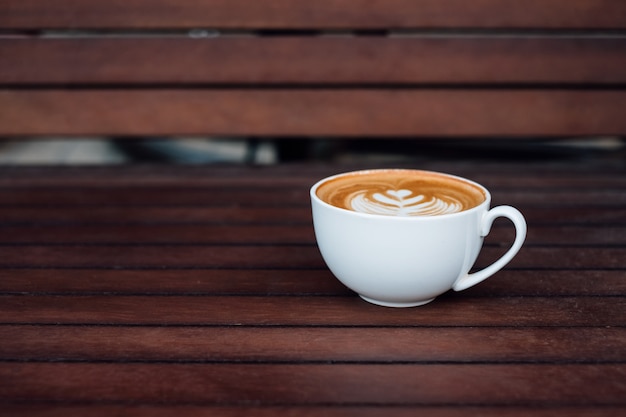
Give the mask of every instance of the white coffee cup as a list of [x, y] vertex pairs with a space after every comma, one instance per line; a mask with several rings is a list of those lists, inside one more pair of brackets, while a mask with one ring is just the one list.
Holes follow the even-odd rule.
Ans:
[[[439, 295], [451, 289], [458, 291], [466, 289], [486, 279], [504, 267], [520, 250], [526, 235], [526, 223], [522, 214], [515, 208], [508, 206], [500, 206], [490, 209], [491, 196], [486, 188], [470, 180], [446, 174], [412, 170], [372, 170], [348, 172], [323, 179], [311, 187], [310, 193], [315, 234], [319, 250], [332, 273], [345, 285], [357, 293], [366, 301], [387, 307], [410, 307], [426, 304]], [[366, 213], [338, 207], [322, 200], [318, 194], [320, 187], [342, 177], [390, 172], [396, 173], [419, 174], [457, 180], [482, 192], [484, 200], [473, 207], [449, 214], [400, 216]], [[513, 244], [507, 252], [491, 265], [477, 272], [469, 273], [479, 254], [484, 238], [489, 232], [494, 221], [497, 217], [504, 217], [511, 220], [516, 230], [516, 235]]]

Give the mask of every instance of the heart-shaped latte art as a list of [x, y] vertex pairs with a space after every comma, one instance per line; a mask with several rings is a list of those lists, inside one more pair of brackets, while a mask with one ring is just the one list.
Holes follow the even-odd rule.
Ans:
[[415, 195], [413, 191], [405, 189], [391, 189], [381, 192], [375, 192], [361, 191], [356, 193], [351, 196], [350, 207], [355, 211], [373, 214], [379, 214], [397, 216], [432, 215], [450, 213], [456, 212], [461, 210], [461, 205], [452, 199], [448, 198], [443, 199], [436, 196], [427, 197], [421, 194]]
[[386, 193], [400, 200], [405, 198], [412, 194], [413, 194], [412, 191], [404, 189], [399, 189], [401, 190], [387, 190]]
[[[414, 193], [412, 191], [404, 189], [398, 190], [386, 190], [385, 194], [379, 193], [375, 193], [372, 195], [373, 199], [379, 202], [387, 205], [391, 205], [397, 207], [404, 207], [413, 205], [425, 199], [424, 195], [418, 195], [414, 197], [410, 198], [405, 198], [412, 195]], [[384, 194], [392, 196], [394, 198], [391, 198]]]

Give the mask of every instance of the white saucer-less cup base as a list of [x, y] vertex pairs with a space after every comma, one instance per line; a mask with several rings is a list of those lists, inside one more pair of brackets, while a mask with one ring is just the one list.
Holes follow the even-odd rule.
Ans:
[[362, 299], [370, 303], [381, 306], [388, 307], [402, 308], [411, 307], [415, 307], [424, 305], [429, 303], [435, 300], [435, 298], [428, 299], [423, 301], [406, 303], [398, 303], [382, 301], [377, 300], [361, 295], [359, 295]]

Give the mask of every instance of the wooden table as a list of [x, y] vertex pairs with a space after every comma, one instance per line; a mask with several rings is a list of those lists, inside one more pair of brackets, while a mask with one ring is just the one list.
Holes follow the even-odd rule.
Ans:
[[[478, 286], [461, 293], [446, 293], [428, 306], [408, 309], [390, 309], [367, 304], [342, 286], [326, 268], [315, 245], [308, 196], [309, 185], [327, 175], [356, 167], [309, 165], [185, 167], [157, 166], [38, 168], [0, 168], [0, 416], [223, 415], [414, 415], [422, 411], [438, 416], [477, 414], [492, 416], [532, 415], [551, 416], [624, 415], [626, 408], [626, 170], [622, 160], [591, 160], [509, 163], [427, 162], [414, 167], [445, 171], [469, 177], [491, 188], [495, 204], [513, 204], [526, 215], [530, 229], [525, 247], [507, 268]], [[497, 222], [477, 264], [483, 265], [505, 250], [512, 237], [512, 226]]]

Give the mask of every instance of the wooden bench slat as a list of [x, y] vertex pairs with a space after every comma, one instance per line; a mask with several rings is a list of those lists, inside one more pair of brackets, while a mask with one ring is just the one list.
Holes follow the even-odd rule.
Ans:
[[622, 111], [626, 98], [626, 90], [599, 90], [561, 91], [521, 90], [425, 89], [394, 90], [390, 89], [358, 90], [313, 90], [288, 89], [279, 91], [265, 90], [168, 90], [108, 91], [81, 90], [65, 91], [0, 90], [0, 133], [10, 136], [37, 135], [167, 135], [284, 136], [302, 135], [367, 137], [388, 135], [397, 136], [516, 136], [611, 135], [626, 132], [626, 121]]
[[[189, 187], [226, 185], [256, 187], [270, 183], [282, 186], [301, 186], [306, 188], [316, 181], [327, 176], [351, 170], [387, 167], [386, 163], [356, 161], [336, 164], [316, 163], [295, 163], [253, 167], [238, 164], [216, 165], [136, 164], [119, 164], [113, 170], [108, 166], [76, 166], [68, 165], [50, 166], [42, 165], [0, 166], [0, 187], [53, 187], [60, 188], [84, 186], [108, 188], [112, 186], [145, 187], [161, 187], [175, 185]], [[585, 189], [610, 186], [626, 187], [626, 169], [619, 158], [585, 158], [585, 164], [576, 164], [576, 170], [572, 170], [569, 159], [547, 160], [543, 158], [506, 161], [485, 158], [478, 164], [473, 159], [460, 158], [446, 159], [424, 157], [408, 162], [397, 161], [398, 168], [414, 168], [446, 172], [474, 179], [491, 187], [495, 186], [505, 188], [532, 187], [536, 188], [581, 186]], [[419, 141], [427, 146], [433, 143], [427, 141]], [[498, 142], [484, 141], [483, 145]]]
[[621, 347], [626, 343], [626, 328], [520, 328], [301, 328], [159, 327], [44, 326], [0, 326], [0, 360], [5, 361], [167, 361], [203, 361], [217, 358], [221, 361], [300, 362], [344, 361], [349, 362], [443, 362], [559, 362], [574, 361], [605, 362], [622, 361]]
[[[154, 189], [175, 186], [186, 189], [234, 187], [240, 189], [268, 188], [268, 183], [279, 188], [307, 189], [321, 178], [350, 170], [367, 169], [378, 166], [384, 168], [387, 164], [374, 163], [370, 165], [339, 164], [335, 166], [316, 164], [299, 164], [295, 172], [287, 173], [280, 169], [280, 165], [272, 165], [269, 170], [260, 166], [244, 175], [224, 176], [211, 165], [185, 165], [181, 172], [188, 170], [188, 176], [178, 177], [174, 174], [168, 174], [166, 170], [176, 165], [158, 164], [117, 164], [114, 173], [98, 165], [74, 167], [68, 165], [53, 167], [42, 165], [0, 166], [0, 192], [5, 192], [9, 189], [45, 188], [58, 190], [83, 188], [88, 189], [135, 188]], [[567, 174], [559, 171], [541, 170], [541, 165], [533, 164], [532, 160], [526, 160], [525, 164], [532, 164], [533, 172], [523, 171], [513, 157], [510, 165], [494, 170], [476, 164], [472, 170], [462, 166], [467, 162], [461, 160], [443, 163], [434, 163], [425, 155], [422, 159], [417, 154], [415, 160], [410, 162], [394, 161], [394, 166], [401, 168], [432, 170], [451, 173], [469, 178], [486, 186], [490, 189], [544, 189], [562, 190], [576, 188], [586, 192], [593, 189], [626, 188], [626, 171], [616, 163], [612, 172], [609, 160], [604, 174], [585, 169]], [[151, 166], [164, 172], [147, 175], [135, 169], [138, 166]], [[238, 165], [218, 165], [226, 171]], [[424, 142], [425, 149], [433, 143]], [[309, 168], [318, 166], [318, 172]]]
[[[148, 294], [161, 295], [263, 295], [272, 296], [289, 295], [312, 296], [355, 296], [335, 278], [328, 269], [313, 270], [285, 269], [281, 270], [211, 269], [178, 270], [158, 269], [129, 270], [73, 269], [4, 269], [0, 270], [0, 292], [6, 294], [36, 294], [63, 295], [111, 294], [126, 295]], [[461, 297], [546, 296], [622, 296], [626, 291], [626, 283], [621, 270], [581, 270], [574, 273], [570, 270], [518, 270], [504, 269], [492, 278], [463, 292]]]
[[[321, 178], [343, 172], [362, 169], [388, 168], [387, 162], [358, 162], [338, 163], [337, 164], [307, 163], [274, 164], [270, 166], [250, 166], [242, 164], [212, 165], [142, 164], [118, 164], [113, 171], [107, 166], [38, 165], [0, 166], [0, 190], [27, 188], [52, 189], [103, 189], [130, 188], [159, 189], [175, 187], [189, 189], [234, 187], [251, 189], [277, 187], [283, 189], [290, 187], [307, 189]], [[574, 172], [569, 164], [570, 160], [557, 157], [551, 160], [529, 158], [520, 161], [515, 158], [505, 162], [486, 158], [479, 164], [470, 159], [459, 158], [443, 159], [417, 155], [415, 160], [394, 162], [398, 168], [420, 169], [444, 172], [466, 177], [481, 183], [492, 189], [578, 189], [586, 191], [602, 188], [624, 189], [626, 185], [626, 169], [618, 158], [601, 158], [585, 160], [585, 164], [578, 164]], [[498, 141], [483, 141], [480, 146], [497, 145]], [[434, 144], [426, 140], [418, 142], [427, 147]], [[553, 142], [547, 142], [545, 146], [555, 146]]]
[[482, 0], [469, 3], [462, 0], [388, 0], [383, 2], [370, 0], [321, 0], [314, 2], [279, 0], [256, 1], [252, 0], [113, 0], [105, 1], [58, 0], [52, 3], [41, 0], [4, 0], [0, 12], [0, 27], [15, 29], [51, 28], [66, 29], [139, 29], [208, 28], [231, 29], [259, 28], [274, 29], [342, 29], [348, 28], [371, 29], [451, 28], [475, 28], [610, 29], [626, 27], [626, 8], [622, 2], [609, 0], [529, 0], [521, 3], [514, 0]]
[[[98, 243], [107, 244], [111, 243], [120, 244], [244, 244], [288, 244], [315, 245], [315, 238], [312, 225], [308, 223], [303, 225], [290, 224], [265, 226], [259, 225], [201, 225], [196, 224], [184, 225], [127, 225], [61, 225], [7, 226], [0, 224], [0, 244], [65, 244], [70, 243], [87, 244]], [[626, 226], [605, 225], [592, 227], [560, 226], [562, 227], [535, 226], [530, 229], [525, 242], [527, 246], [539, 245], [614, 246], [626, 246]], [[502, 244], [513, 239], [513, 229], [503, 221], [491, 229], [487, 244]]]
[[626, 38], [534, 37], [479, 37], [404, 38], [333, 38], [329, 37], [257, 38], [224, 37], [205, 40], [168, 38], [70, 39], [0, 39], [0, 56], [11, 58], [0, 61], [0, 84], [130, 84], [149, 85], [164, 83], [172, 85], [191, 84], [287, 84], [398, 84], [539, 83], [625, 84], [626, 80]]
[[[152, 268], [202, 268], [305, 269], [326, 268], [316, 246], [312, 245], [236, 245], [229, 246], [207, 245], [184, 245], [166, 244], [162, 245], [120, 244], [116, 245], [98, 244], [83, 245], [79, 244], [46, 245], [34, 244], [32, 245], [11, 245], [2, 247], [3, 256], [0, 260], [0, 267], [18, 268], [94, 268], [117, 269]], [[509, 265], [513, 268], [584, 269], [626, 269], [626, 247], [599, 247], [576, 248], [574, 256], [571, 247], [531, 247], [524, 248]], [[482, 250], [477, 262], [477, 266], [486, 266], [504, 252], [503, 248], [487, 246]], [[167, 257], [163, 256], [165, 245]]]
[[[0, 393], [0, 398], [6, 401], [62, 401], [68, 403], [201, 404], [241, 405], [253, 403], [257, 405], [301, 404], [336, 405], [447, 405], [451, 404], [474, 405], [600, 405], [625, 405], [626, 389], [623, 384], [614, 383], [626, 377], [626, 366], [622, 364], [606, 365], [501, 365], [457, 365], [435, 364], [431, 365], [299, 364], [270, 365], [260, 364], [154, 364], [13, 363], [0, 365], [0, 378], [11, 381]], [[177, 384], [170, 381], [195, 381], [191, 384]]]
[[427, 306], [407, 314], [407, 309], [384, 309], [367, 303], [355, 295], [349, 297], [255, 296], [105, 296], [6, 295], [0, 296], [0, 324], [42, 324], [159, 325], [256, 326], [513, 326], [624, 326], [626, 322], [626, 297], [472, 297], [455, 293], [442, 296]]
[[[55, 404], [53, 413], [67, 417], [81, 417], [87, 415], [94, 417], [108, 417], [112, 415], [122, 415], [130, 417], [147, 417], [157, 415], [173, 415], [181, 412], [188, 416], [218, 415], [224, 417], [239, 417], [249, 415], [264, 417], [280, 415], [295, 415], [305, 417], [313, 417], [323, 415], [329, 417], [337, 417], [356, 416], [367, 417], [381, 415], [392, 417], [411, 417], [421, 414], [437, 417], [463, 417], [469, 414], [491, 417], [524, 417], [530, 414], [545, 417], [596, 417], [599, 409], [593, 406], [556, 406], [466, 406], [460, 407], [456, 404], [445, 406], [437, 406], [405, 405], [400, 408], [396, 405], [386, 406], [377, 405], [375, 409], [365, 406], [318, 406], [308, 405], [268, 406], [258, 407], [247, 405], [228, 406], [224, 405], [138, 405], [126, 404], [122, 405], [94, 404], [88, 406], [77, 404]], [[47, 415], [50, 406], [38, 404], [6, 403], [0, 411], [0, 416], [6, 417]], [[609, 417], [622, 417], [626, 406], [602, 406], [603, 415]]]
[[[22, 205], [15, 207], [0, 206], [0, 216], [4, 224], [39, 225], [55, 225], [64, 224], [70, 227], [77, 224], [91, 224], [126, 225], [152, 223], [157, 224], [177, 224], [202, 225], [227, 224], [234, 225], [289, 224], [299, 226], [311, 223], [311, 209], [304, 205], [297, 207], [232, 207], [188, 206], [173, 207], [110, 205], [99, 207], [62, 206], [64, 205], [42, 207]], [[623, 227], [626, 223], [626, 214], [622, 207], [589, 207], [566, 206], [562, 207], [524, 207], [524, 215], [529, 223], [536, 226], [549, 224], [555, 226], [563, 225], [608, 226]]]
[[[85, 208], [101, 205], [107, 206], [178, 207], [184, 206], [221, 207], [258, 207], [273, 208], [278, 206], [299, 207], [310, 207], [309, 187], [281, 189], [277, 187], [250, 189], [229, 189], [209, 188], [187, 189], [176, 187], [164, 187], [160, 189], [123, 188], [110, 190], [102, 189], [79, 188], [55, 189], [38, 188], [4, 191], [0, 189], [0, 205], [5, 206], [60, 206], [66, 207], [81, 206]], [[614, 188], [602, 188], [582, 193], [574, 188], [565, 190], [553, 189], [531, 189], [526, 190], [506, 189], [492, 190], [493, 204], [503, 204], [542, 207], [572, 207], [583, 205], [605, 208], [623, 206], [626, 201], [626, 194]]]

